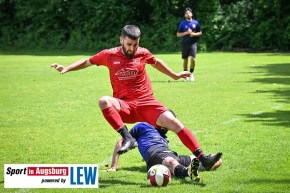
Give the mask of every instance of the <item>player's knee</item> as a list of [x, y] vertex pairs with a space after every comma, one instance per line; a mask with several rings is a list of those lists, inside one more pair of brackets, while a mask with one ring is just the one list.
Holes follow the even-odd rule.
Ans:
[[193, 61], [195, 61], [195, 57], [193, 56], [189, 56], [189, 58]]
[[174, 166], [178, 164], [177, 159], [176, 161], [173, 157], [169, 162], [169, 165]]
[[167, 157], [163, 160], [162, 164], [168, 167], [168, 168], [173, 167], [174, 167], [174, 166], [179, 164], [179, 162], [172, 157]]
[[98, 104], [101, 109], [103, 109], [109, 106], [110, 104], [110, 98], [107, 96], [103, 96], [99, 99]]

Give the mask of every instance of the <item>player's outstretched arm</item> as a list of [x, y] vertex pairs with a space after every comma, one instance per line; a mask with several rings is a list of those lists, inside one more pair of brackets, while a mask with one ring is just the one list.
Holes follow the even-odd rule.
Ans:
[[190, 73], [186, 71], [180, 72], [181, 73], [176, 73], [166, 65], [166, 63], [160, 59], [156, 59], [156, 63], [154, 64], [152, 64], [152, 66], [161, 72], [167, 75], [175, 80], [177, 80], [181, 78], [189, 77], [190, 75]]
[[60, 65], [62, 64], [55, 63], [51, 64], [51, 68], [53, 68], [60, 72], [62, 74], [63, 74], [70, 71], [74, 71], [86, 68], [92, 65], [88, 59], [82, 59], [78, 61], [77, 61], [70, 65], [65, 67], [66, 66]]
[[124, 140], [120, 139], [121, 140], [117, 141], [114, 149], [112, 157], [111, 168], [110, 168], [105, 171], [110, 172], [116, 172], [117, 170], [117, 166], [119, 158], [119, 154], [117, 153], [119, 149], [120, 149], [122, 145], [122, 141]]

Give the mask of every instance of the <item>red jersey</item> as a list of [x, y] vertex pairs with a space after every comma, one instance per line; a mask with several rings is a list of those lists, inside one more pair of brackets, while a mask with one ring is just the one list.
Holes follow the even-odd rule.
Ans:
[[145, 65], [148, 64], [156, 64], [156, 59], [147, 49], [139, 47], [135, 53], [134, 57], [132, 59], [125, 56], [122, 51], [122, 46], [104, 50], [89, 58], [89, 62], [93, 64], [106, 66], [109, 69], [111, 85], [113, 90], [113, 97], [121, 99], [131, 99], [142, 98], [153, 95], [153, 93], [151, 85], [150, 80], [146, 72]]

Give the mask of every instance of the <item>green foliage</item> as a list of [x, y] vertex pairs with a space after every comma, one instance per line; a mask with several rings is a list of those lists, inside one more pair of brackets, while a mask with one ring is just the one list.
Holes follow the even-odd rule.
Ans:
[[85, 0], [81, 1], [65, 0], [40, 0], [36, 1], [30, 0], [23, 1], [15, 0], [0, 0], [0, 48], [30, 48], [84, 50], [98, 50], [119, 45], [119, 39], [121, 28], [127, 24], [136, 24], [142, 29], [142, 46], [147, 47], [153, 51], [178, 51], [180, 39], [176, 37], [176, 31], [178, 24], [183, 18], [183, 11], [185, 7], [192, 7], [194, 18], [200, 22], [203, 31], [203, 35], [199, 42], [203, 50], [209, 49], [214, 50], [219, 49], [226, 50], [243, 49], [266, 50], [290, 50], [290, 32], [290, 3], [286, 0], [269, 1], [265, 0], [222, 0], [218, 1], [214, 0], [205, 1], [201, 0], [164, 1], [152, 0]]
[[[210, 33], [211, 38], [208, 42], [208, 47], [215, 49], [222, 49], [227, 50], [240, 49], [269, 50], [289, 50], [289, 39], [288, 35], [290, 26], [289, 22], [290, 16], [286, 13], [290, 11], [289, 2], [287, 5], [285, 0], [279, 1], [270, 1], [258, 0], [254, 1], [242, 0], [234, 1], [222, 1], [213, 20], [213, 27]], [[285, 26], [287, 30], [285, 32]]]
[[247, 1], [240, 1], [234, 4], [224, 5], [220, 5], [216, 15], [212, 22], [214, 23], [213, 30], [209, 32], [211, 33], [210, 37], [214, 37], [208, 41], [210, 41], [209, 46], [215, 48], [225, 49], [227, 50], [235, 48], [235, 47], [240, 48], [248, 48], [247, 40], [250, 36], [250, 26], [251, 21], [248, 20], [249, 13], [252, 9], [252, 3]]

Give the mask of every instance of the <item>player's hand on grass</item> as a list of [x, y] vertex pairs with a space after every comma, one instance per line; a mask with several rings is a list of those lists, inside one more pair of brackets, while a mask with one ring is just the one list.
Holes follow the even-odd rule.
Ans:
[[118, 170], [116, 168], [112, 167], [104, 170], [102, 171], [109, 172], [116, 172]]
[[116, 172], [118, 170], [115, 168], [111, 168], [107, 169], [107, 172]]
[[64, 66], [57, 63], [53, 63], [55, 64], [51, 64], [51, 68], [53, 68], [60, 72], [62, 74], [64, 74], [66, 71], [67, 73], [67, 71]]

